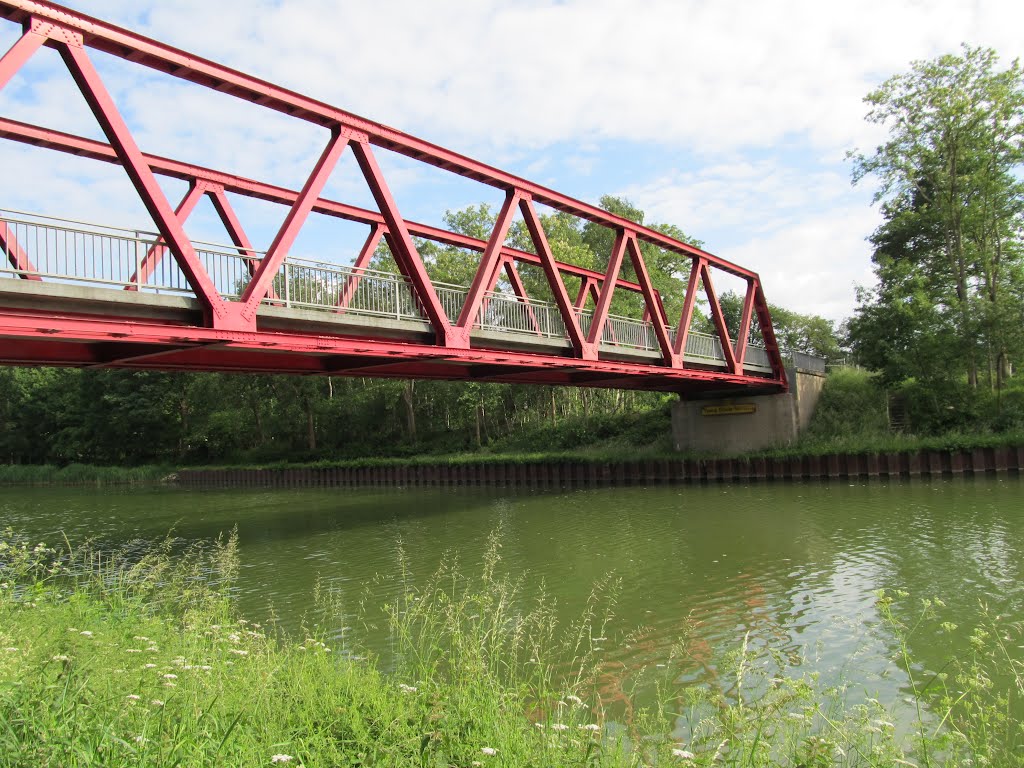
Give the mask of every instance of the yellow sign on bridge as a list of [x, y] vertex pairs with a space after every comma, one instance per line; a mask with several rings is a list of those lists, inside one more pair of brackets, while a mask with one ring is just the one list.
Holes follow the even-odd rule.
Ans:
[[708, 406], [704, 406], [701, 410], [702, 416], [736, 415], [743, 414], [752, 414], [756, 412], [757, 408], [756, 404], [749, 403], [745, 404], [732, 404]]

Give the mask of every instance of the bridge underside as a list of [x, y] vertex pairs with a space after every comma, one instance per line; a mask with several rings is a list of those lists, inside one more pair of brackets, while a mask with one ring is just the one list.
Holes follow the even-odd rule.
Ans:
[[[43, 295], [24, 293], [25, 300], [18, 301], [18, 291], [0, 290], [0, 365], [40, 365], [180, 371], [205, 371], [407, 378], [595, 387], [688, 393], [779, 392], [784, 388], [767, 376], [733, 375], [708, 361], [688, 361], [683, 369], [660, 366], [645, 350], [617, 350], [618, 360], [590, 361], [557, 356], [559, 341], [477, 331], [472, 349], [451, 349], [423, 343], [430, 330], [400, 321], [378, 322], [375, 338], [367, 336], [366, 318], [352, 318], [278, 307], [263, 307], [256, 332], [235, 332], [197, 326], [202, 313], [196, 301], [181, 297], [135, 296], [131, 314], [126, 314], [123, 292], [108, 301], [82, 302], [81, 307], [62, 299], [59, 303], [79, 311], [55, 310]], [[19, 288], [24, 284], [3, 279], [0, 289]], [[112, 311], [103, 313], [106, 303]]]

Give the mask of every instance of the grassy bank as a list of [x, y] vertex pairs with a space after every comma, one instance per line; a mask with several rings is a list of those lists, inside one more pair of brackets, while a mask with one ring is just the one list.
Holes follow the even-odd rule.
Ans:
[[[953, 659], [941, 675], [921, 673], [907, 652], [909, 634], [943, 630], [929, 626], [929, 604], [909, 618], [888, 595], [878, 603], [900, 667], [910, 672], [919, 722], [904, 729], [893, 728], [894, 715], [869, 698], [855, 703], [841, 687], [824, 690], [811, 675], [778, 666], [779, 659], [752, 650], [737, 636], [735, 653], [719, 663], [718, 687], [678, 687], [679, 671], [692, 652], [685, 636], [648, 682], [657, 688], [657, 703], [647, 708], [601, 699], [591, 638], [602, 633], [610, 604], [598, 590], [577, 623], [559, 628], [548, 597], [519, 594], [519, 582], [503, 573], [498, 534], [473, 578], [446, 566], [422, 589], [407, 588], [383, 612], [393, 637], [397, 665], [386, 673], [362, 654], [356, 637], [329, 637], [314, 627], [295, 638], [238, 617], [229, 595], [238, 559], [231, 539], [171, 556], [169, 546], [133, 559], [84, 551], [71, 554], [20, 540], [8, 531], [0, 542], [0, 766], [52, 765], [69, 766], [307, 766], [763, 766], [1024, 765], [1024, 744], [1012, 714], [1018, 711], [1023, 676], [1006, 649], [1020, 642], [1020, 628], [982, 614], [972, 658]], [[331, 597], [321, 598], [317, 609], [324, 626], [342, 626]]]
[[66, 485], [140, 485], [156, 483], [173, 471], [168, 467], [153, 465], [134, 467], [118, 467], [71, 464], [63, 467], [48, 465], [0, 465], [0, 485], [43, 485], [47, 484]]

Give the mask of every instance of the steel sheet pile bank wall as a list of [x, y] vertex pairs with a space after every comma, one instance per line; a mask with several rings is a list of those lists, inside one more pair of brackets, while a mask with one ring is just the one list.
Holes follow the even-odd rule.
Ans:
[[497, 462], [412, 466], [404, 465], [326, 468], [181, 470], [169, 479], [188, 487], [407, 487], [466, 486], [565, 489], [647, 484], [772, 481], [958, 476], [994, 473], [1019, 474], [1024, 462], [1024, 446], [955, 451], [921, 451], [905, 453], [845, 454], [788, 458], [655, 460], [611, 463], [588, 463], [576, 461], [536, 464]]

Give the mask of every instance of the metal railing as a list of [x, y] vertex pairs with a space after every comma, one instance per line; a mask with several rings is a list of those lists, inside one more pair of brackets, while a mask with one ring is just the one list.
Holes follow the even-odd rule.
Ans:
[[[0, 258], [0, 277], [38, 276], [51, 281], [120, 288], [133, 287], [140, 292], [193, 294], [183, 273], [155, 233], [109, 227], [20, 212], [0, 212], [0, 219], [33, 269], [15, 269], [10, 258]], [[427, 323], [426, 315], [409, 282], [398, 274], [290, 257], [281, 262], [265, 304]], [[483, 330], [564, 339], [568, 334], [557, 305], [500, 292], [487, 292], [473, 326]], [[193, 241], [197, 255], [223, 299], [238, 299], [265, 253], [223, 245]], [[608, 314], [601, 336], [601, 344], [623, 348], [656, 352], [661, 348], [652, 322]], [[685, 356], [720, 363], [726, 360], [719, 337], [691, 330], [687, 337]], [[465, 287], [437, 282], [433, 287], [450, 322], [456, 322], [469, 294]], [[783, 352], [784, 359], [803, 370], [825, 372], [825, 360], [802, 352]], [[770, 369], [767, 351], [750, 343], [744, 365]], [[588, 335], [594, 318], [592, 310], [576, 311], [583, 333]], [[675, 329], [667, 329], [670, 340], [675, 341]]]

